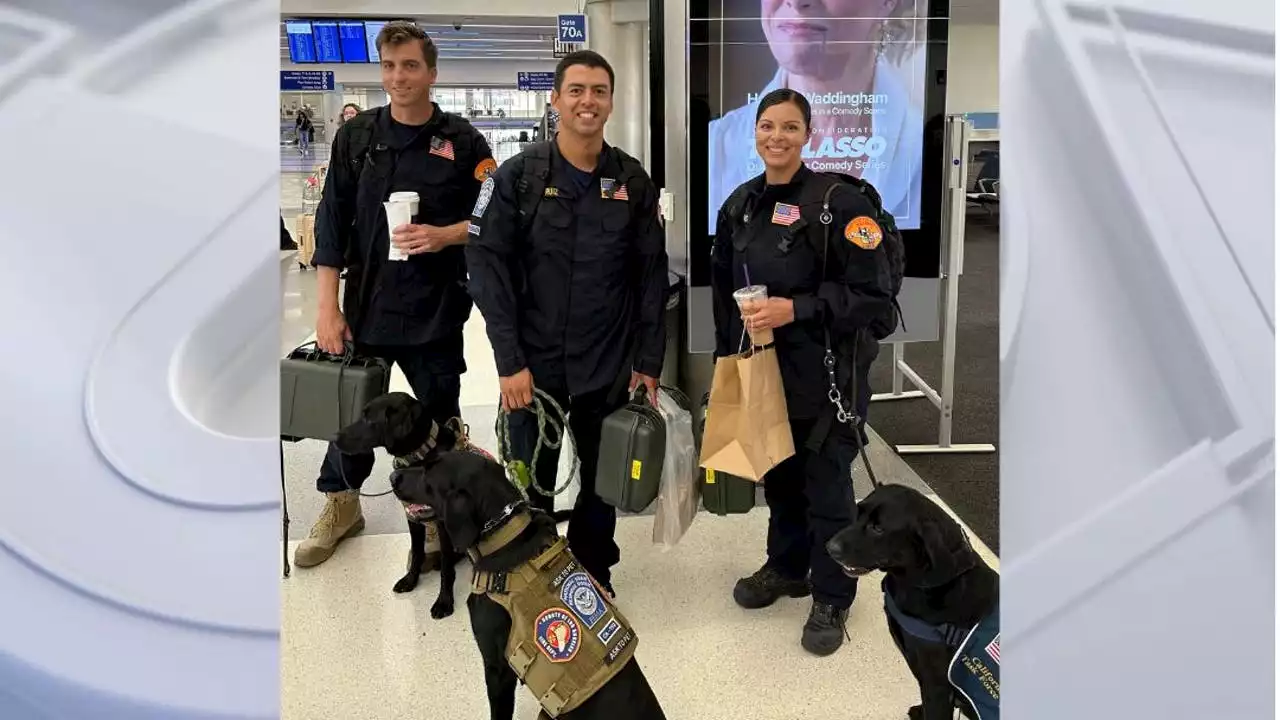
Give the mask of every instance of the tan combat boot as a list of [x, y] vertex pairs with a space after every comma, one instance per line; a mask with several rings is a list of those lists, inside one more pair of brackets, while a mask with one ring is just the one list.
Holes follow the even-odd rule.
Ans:
[[311, 567], [321, 564], [332, 556], [339, 544], [344, 540], [361, 532], [366, 527], [357, 491], [352, 490], [339, 492], [327, 493], [328, 500], [311, 531], [309, 538], [303, 541], [296, 549], [294, 562], [299, 567]]

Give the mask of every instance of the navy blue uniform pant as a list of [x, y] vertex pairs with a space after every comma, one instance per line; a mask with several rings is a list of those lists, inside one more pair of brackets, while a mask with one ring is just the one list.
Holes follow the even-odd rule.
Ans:
[[[767, 473], [764, 478], [765, 499], [770, 511], [767, 544], [767, 564], [788, 577], [799, 579], [810, 576], [815, 601], [846, 609], [852, 605], [857, 589], [857, 581], [847, 576], [826, 550], [827, 541], [853, 521], [856, 502], [850, 468], [857, 459], [858, 439], [866, 443], [865, 422], [855, 431], [851, 425], [807, 419], [791, 421], [796, 454]], [[864, 366], [859, 377], [858, 416], [866, 419], [871, 393]], [[821, 425], [829, 429], [823, 438], [814, 438], [814, 428]], [[819, 443], [817, 451], [811, 448], [811, 440]]]
[[[399, 366], [406, 377], [414, 396], [426, 406], [428, 416], [440, 424], [461, 416], [460, 407], [461, 374], [465, 369], [462, 335], [458, 335], [428, 344], [408, 346], [383, 346], [357, 345], [356, 352], [362, 356], [379, 358]], [[344, 454], [330, 442], [317, 482], [319, 492], [337, 492], [349, 489], [359, 489], [371, 473], [375, 460], [374, 454]]]
[[[571, 396], [566, 390], [538, 385], [538, 389], [550, 395], [567, 413], [580, 463], [580, 484], [569, 522], [567, 538], [570, 549], [588, 572], [602, 584], [611, 584], [611, 568], [620, 561], [620, 551], [614, 539], [616, 524], [616, 509], [602, 500], [595, 492], [600, 440], [603, 421], [611, 413], [626, 404], [626, 385], [615, 382], [614, 386]], [[510, 415], [509, 424], [512, 457], [531, 463], [538, 436], [538, 417], [529, 409]], [[537, 484], [548, 492], [556, 488], [560, 454], [558, 450], [542, 447], [532, 474]], [[532, 505], [548, 512], [554, 510], [554, 499], [530, 489], [529, 494]]]

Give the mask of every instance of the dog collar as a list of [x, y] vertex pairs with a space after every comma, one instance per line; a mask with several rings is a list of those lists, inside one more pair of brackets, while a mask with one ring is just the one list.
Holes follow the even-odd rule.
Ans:
[[525, 505], [523, 501], [508, 504], [501, 515], [487, 523], [476, 546], [469, 550], [468, 554], [474, 562], [501, 549], [511, 542], [532, 523], [532, 514], [518, 511]]
[[393, 457], [393, 467], [396, 469], [402, 469], [411, 466], [424, 460], [437, 446], [438, 432], [438, 427], [433, 420], [430, 432], [424, 444], [414, 451], [406, 455]]

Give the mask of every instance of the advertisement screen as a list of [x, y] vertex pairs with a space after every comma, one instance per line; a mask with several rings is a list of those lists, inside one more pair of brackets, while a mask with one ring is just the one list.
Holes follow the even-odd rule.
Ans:
[[858, 176], [873, 184], [903, 231], [921, 227], [921, 191], [923, 162], [926, 0], [818, 0], [802, 3], [787, 0], [720, 0], [706, 3], [707, 88], [710, 117], [708, 135], [708, 232], [712, 235], [719, 208], [736, 187], [765, 171], [755, 143], [755, 115], [759, 98], [777, 88], [795, 89], [809, 100], [812, 110], [812, 138], [801, 155], [810, 169]]

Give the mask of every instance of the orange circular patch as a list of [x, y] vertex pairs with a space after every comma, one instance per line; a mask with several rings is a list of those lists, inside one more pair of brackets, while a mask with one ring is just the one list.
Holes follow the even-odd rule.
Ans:
[[859, 216], [850, 221], [846, 226], [844, 232], [846, 239], [863, 249], [874, 250], [879, 246], [882, 240], [882, 230], [876, 221], [866, 216]]
[[475, 170], [474, 176], [476, 180], [482, 182], [488, 179], [498, 168], [496, 161], [491, 158], [487, 158], [479, 163]]

